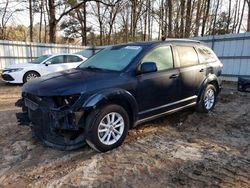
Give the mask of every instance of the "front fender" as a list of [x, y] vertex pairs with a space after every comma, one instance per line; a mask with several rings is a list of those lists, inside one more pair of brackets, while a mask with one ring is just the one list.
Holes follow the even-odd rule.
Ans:
[[95, 109], [102, 105], [104, 105], [114, 101], [118, 102], [120, 104], [124, 104], [128, 105], [131, 112], [127, 112], [132, 115], [133, 115], [133, 121], [135, 121], [137, 117], [138, 111], [138, 106], [136, 101], [133, 95], [127, 91], [123, 89], [117, 88], [118, 89], [111, 88], [113, 89], [107, 89], [97, 93], [91, 96], [83, 103], [82, 108], [87, 109]]

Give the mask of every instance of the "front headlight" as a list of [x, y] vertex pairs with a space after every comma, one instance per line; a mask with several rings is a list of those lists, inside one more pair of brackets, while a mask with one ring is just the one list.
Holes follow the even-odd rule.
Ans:
[[56, 105], [57, 107], [70, 106], [74, 105], [80, 97], [80, 94], [74, 94], [76, 95], [64, 96], [53, 97]]
[[9, 69], [5, 72], [10, 72], [8, 73], [21, 71], [24, 69], [22, 68], [16, 68], [14, 69]]

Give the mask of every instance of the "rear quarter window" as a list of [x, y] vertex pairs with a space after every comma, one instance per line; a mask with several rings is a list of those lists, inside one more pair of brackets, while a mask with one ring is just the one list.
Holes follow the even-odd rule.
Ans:
[[181, 67], [190, 66], [198, 64], [199, 61], [197, 53], [193, 47], [189, 46], [176, 46], [175, 48], [177, 52], [179, 57], [180, 65]]
[[199, 54], [200, 63], [205, 63], [214, 62], [218, 60], [218, 59], [214, 52], [210, 49], [206, 47], [198, 47], [197, 50]]

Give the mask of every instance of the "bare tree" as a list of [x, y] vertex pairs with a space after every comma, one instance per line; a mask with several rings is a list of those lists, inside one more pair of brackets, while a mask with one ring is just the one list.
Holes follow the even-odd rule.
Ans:
[[8, 22], [10, 21], [13, 16], [13, 14], [17, 12], [22, 11], [21, 9], [15, 9], [13, 10], [9, 9], [10, 1], [8, 0], [6, 0], [5, 4], [4, 2], [4, 7], [2, 8], [0, 8], [0, 14], [1, 18], [0, 25], [0, 39], [6, 39], [6, 31]]
[[198, 0], [197, 3], [196, 13], [195, 24], [195, 30], [194, 35], [197, 36], [198, 36], [200, 27], [201, 13], [202, 7], [203, 5], [202, 0]]
[[241, 25], [242, 27], [242, 22], [245, 10], [246, 2], [246, 0], [245, 0], [243, 4], [243, 5], [240, 18], [239, 25], [237, 33], [240, 33]]
[[32, 12], [33, 9], [32, 4], [32, 0], [29, 0], [29, 10], [30, 24], [30, 42], [33, 42], [33, 10]]
[[201, 36], [204, 36], [205, 32], [205, 28], [206, 26], [207, 20], [209, 13], [211, 0], [205, 0], [206, 4], [205, 5], [207, 6], [204, 6], [204, 11], [203, 18], [202, 27]]
[[247, 26], [247, 32], [250, 32], [250, 0], [244, 0], [247, 2], [248, 6], [248, 13]]
[[184, 37], [184, 27], [185, 29], [184, 23], [185, 19], [184, 21], [185, 15], [185, 0], [181, 0], [180, 9], [181, 7], [181, 17], [180, 32], [180, 37]]
[[192, 5], [192, 0], [187, 0], [187, 7], [186, 20], [185, 33], [185, 37], [189, 37], [190, 35], [191, 28], [192, 16], [192, 11], [191, 13]]

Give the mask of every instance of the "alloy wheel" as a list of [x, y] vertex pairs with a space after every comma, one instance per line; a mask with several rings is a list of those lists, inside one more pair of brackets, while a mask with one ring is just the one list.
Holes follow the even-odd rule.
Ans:
[[213, 107], [215, 100], [215, 93], [213, 89], [211, 89], [207, 90], [207, 91], [204, 98], [204, 104], [206, 109], [209, 110]]
[[124, 121], [123, 117], [118, 113], [116, 112], [112, 112], [104, 116], [104, 117], [100, 122], [98, 128], [98, 137], [101, 143], [107, 145], [111, 145], [117, 142], [121, 137], [124, 131], [125, 124]]

